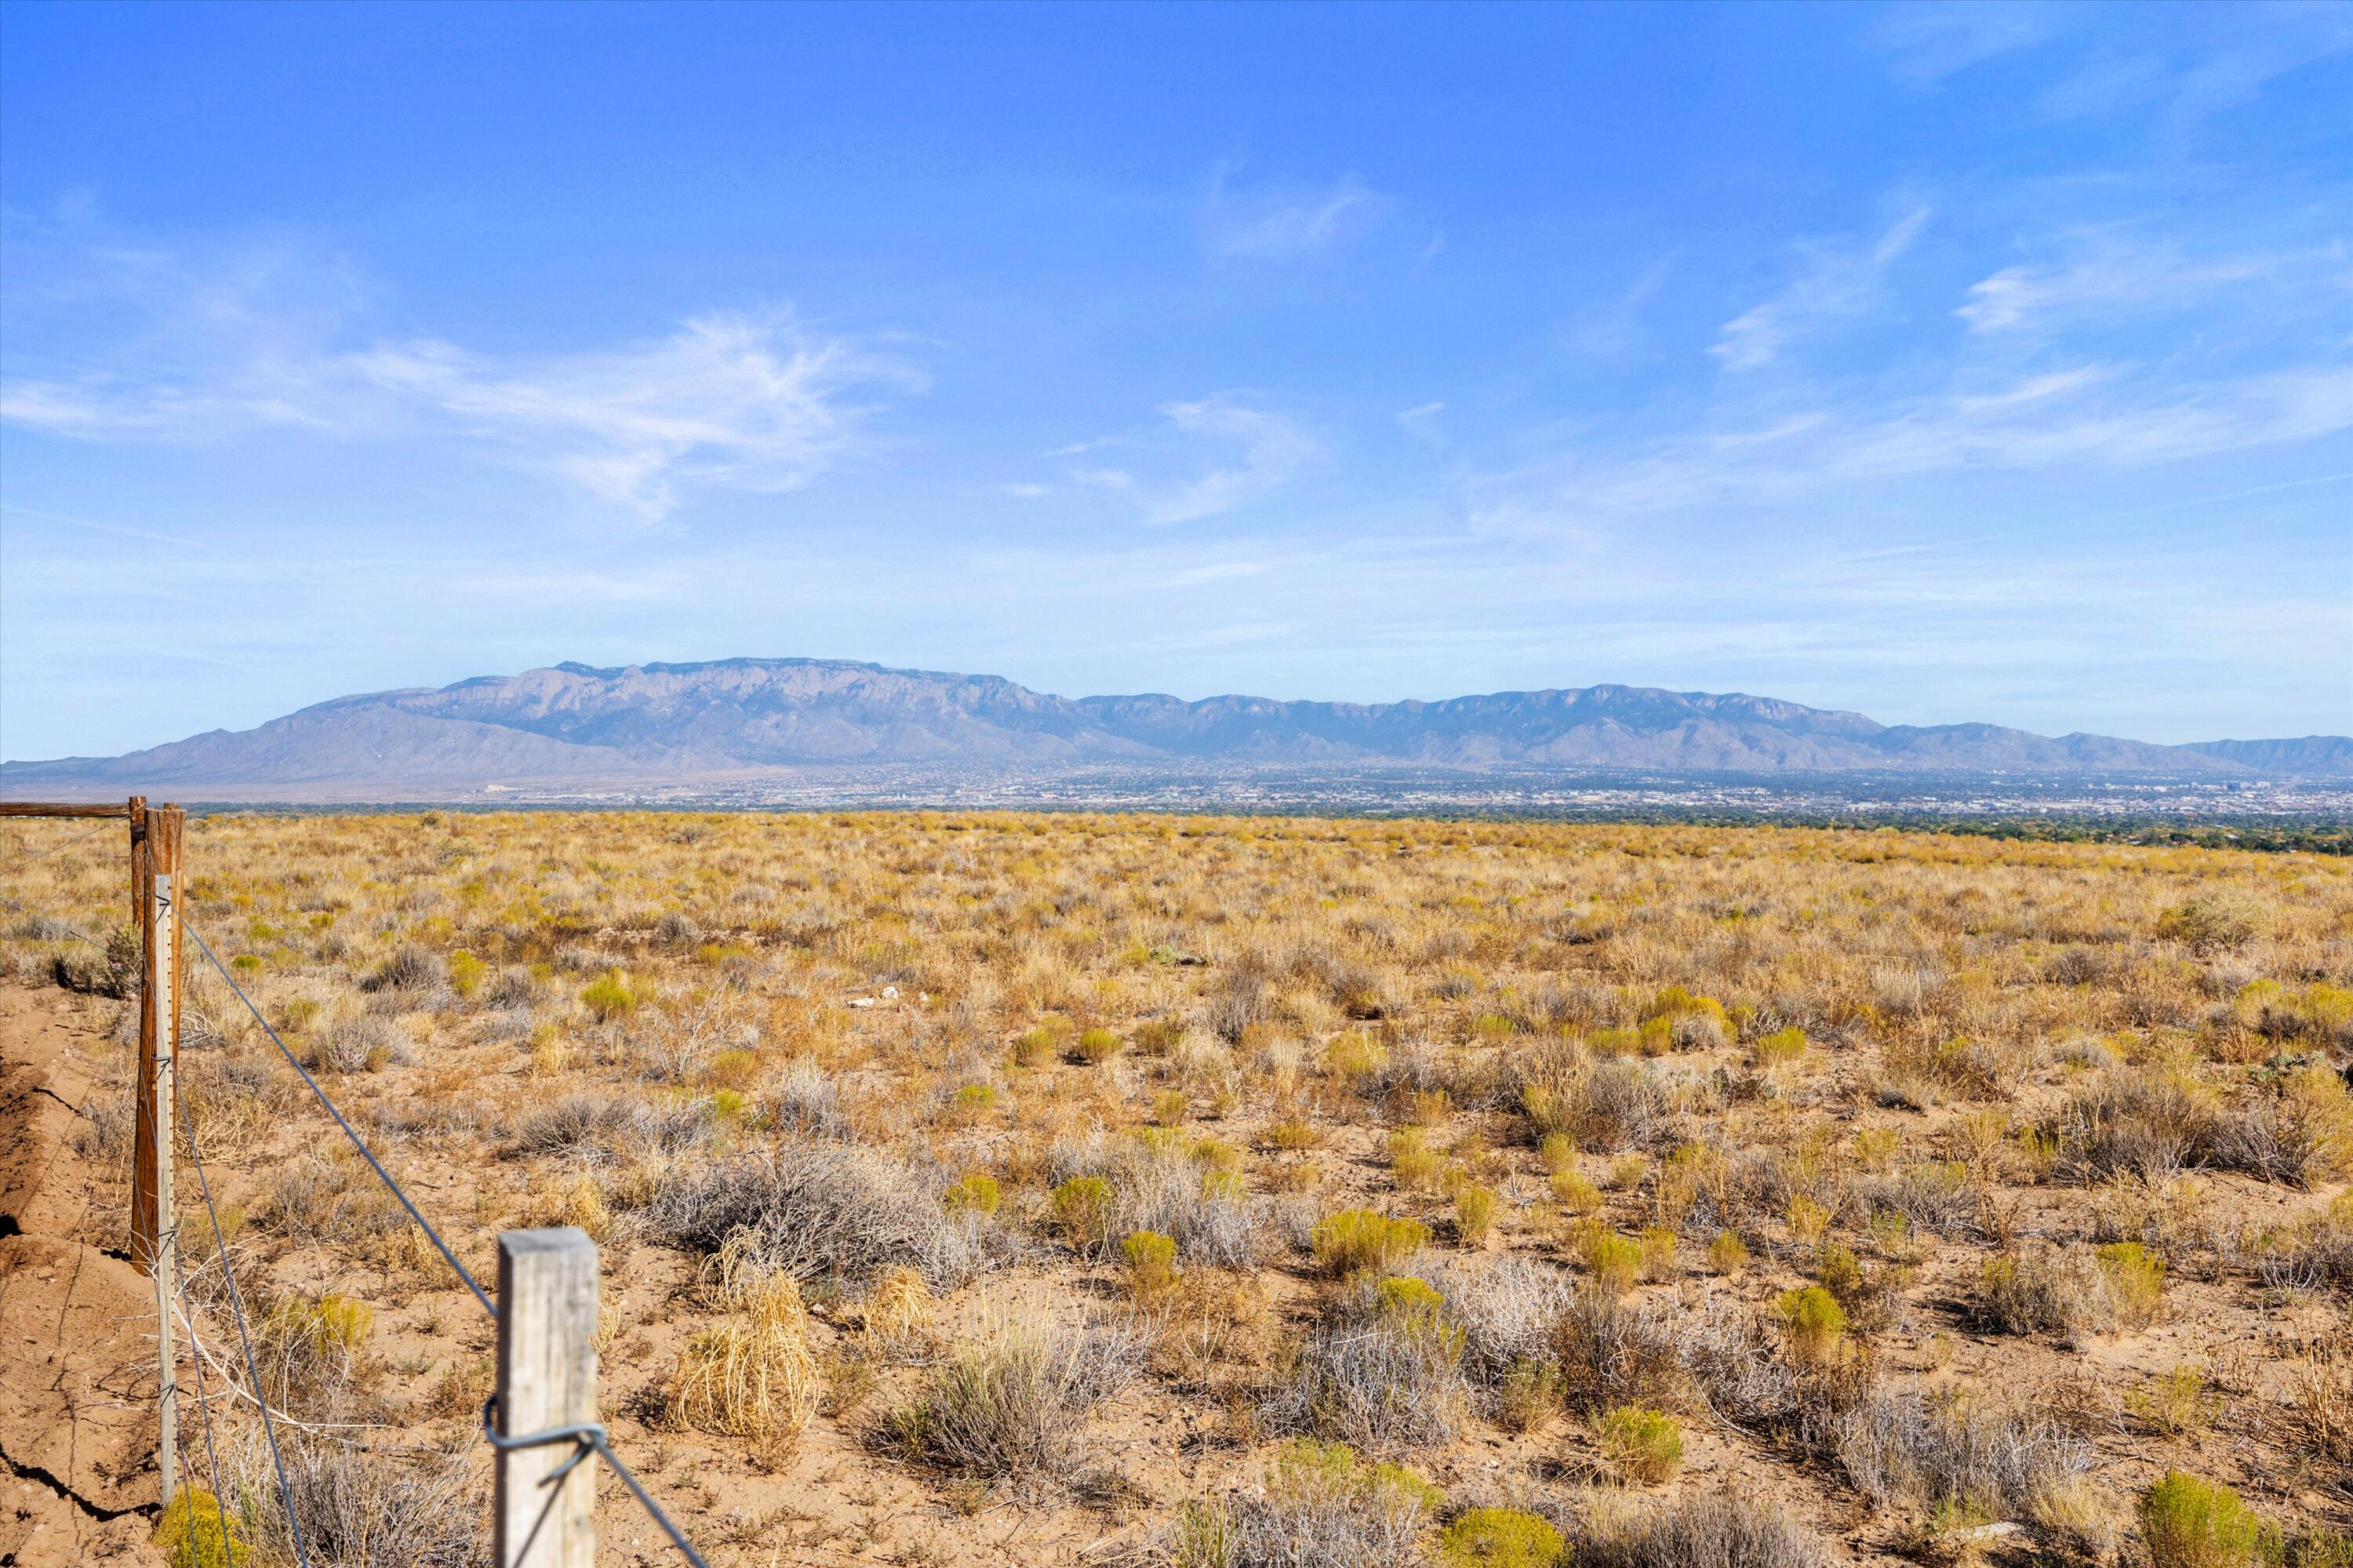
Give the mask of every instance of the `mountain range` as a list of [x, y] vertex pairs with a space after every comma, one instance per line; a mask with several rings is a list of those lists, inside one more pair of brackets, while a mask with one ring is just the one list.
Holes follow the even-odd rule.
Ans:
[[2204, 779], [2353, 778], [2353, 737], [2329, 736], [2167, 746], [2080, 733], [2052, 738], [1987, 724], [1901, 726], [1767, 697], [1607, 685], [1366, 705], [1227, 695], [1189, 702], [1160, 694], [1062, 698], [999, 677], [896, 669], [840, 660], [749, 659], [602, 668], [570, 662], [513, 675], [338, 698], [240, 732], [216, 730], [122, 757], [12, 762], [0, 767], [0, 798], [120, 793], [134, 789], [211, 800], [457, 798], [500, 787], [666, 787], [756, 780], [761, 775], [852, 764], [990, 768], [1114, 764], [1175, 770], [1211, 764], [1632, 768], [1689, 774], [1933, 772], [2159, 776]]

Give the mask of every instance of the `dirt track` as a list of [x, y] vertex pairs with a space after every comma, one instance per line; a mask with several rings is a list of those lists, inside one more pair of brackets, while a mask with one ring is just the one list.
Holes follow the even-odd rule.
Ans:
[[157, 1495], [152, 1286], [122, 1255], [121, 1181], [76, 1151], [76, 1136], [101, 1086], [120, 1049], [106, 1039], [102, 1009], [61, 991], [0, 987], [0, 1463], [6, 1470], [0, 1507], [0, 1568], [92, 1563], [159, 1563], [162, 1556], [148, 1544]]

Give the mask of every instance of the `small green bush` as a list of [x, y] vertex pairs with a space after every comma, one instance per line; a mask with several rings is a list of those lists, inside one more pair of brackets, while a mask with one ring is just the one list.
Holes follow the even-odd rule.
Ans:
[[1078, 1037], [1072, 1052], [1074, 1060], [1090, 1065], [1098, 1065], [1116, 1055], [1124, 1049], [1124, 1044], [1119, 1035], [1112, 1030], [1102, 1028], [1091, 1028], [1082, 1032]]
[[948, 1213], [956, 1214], [975, 1213], [984, 1215], [995, 1215], [1001, 1202], [1001, 1187], [995, 1178], [985, 1173], [974, 1172], [966, 1175], [950, 1185], [943, 1195], [943, 1206]]
[[1127, 1234], [1120, 1245], [1131, 1290], [1138, 1297], [1154, 1297], [1166, 1290], [1176, 1280], [1176, 1243], [1172, 1238], [1160, 1233], [1139, 1230]]
[[580, 1000], [601, 1022], [628, 1014], [638, 1005], [638, 1000], [618, 971], [609, 971], [585, 988], [580, 994]]
[[1558, 1530], [1544, 1518], [1522, 1510], [1499, 1508], [1483, 1508], [1468, 1510], [1448, 1526], [1438, 1540], [1438, 1557], [1444, 1568], [1553, 1568], [1567, 1560], [1567, 1548]]
[[1457, 1193], [1455, 1202], [1455, 1222], [1457, 1235], [1465, 1245], [1477, 1245], [1492, 1230], [1500, 1202], [1499, 1195], [1492, 1189], [1476, 1185], [1465, 1187]]
[[1113, 1201], [1112, 1188], [1103, 1178], [1084, 1175], [1065, 1181], [1051, 1193], [1054, 1216], [1074, 1245], [1084, 1248], [1098, 1246], [1105, 1243]]
[[2139, 1518], [2152, 1568], [2247, 1568], [2280, 1555], [2276, 1532], [2243, 1503], [2230, 1488], [2173, 1470], [2148, 1489], [2139, 1503]]
[[159, 1516], [152, 1536], [153, 1543], [165, 1551], [170, 1568], [240, 1568], [250, 1561], [252, 1548], [244, 1537], [243, 1519], [227, 1511], [212, 1492], [194, 1485], [182, 1487]]
[[1776, 1300], [1775, 1310], [1781, 1322], [1794, 1360], [1810, 1364], [1826, 1361], [1837, 1349], [1846, 1328], [1846, 1313], [1830, 1292], [1818, 1285], [1785, 1292]]
[[1623, 1405], [1607, 1412], [1598, 1423], [1603, 1453], [1621, 1478], [1637, 1485], [1656, 1485], [1672, 1478], [1679, 1468], [1684, 1453], [1681, 1424], [1667, 1414], [1637, 1405]]
[[1426, 1245], [1431, 1236], [1429, 1226], [1410, 1218], [1392, 1218], [1370, 1210], [1356, 1209], [1338, 1212], [1318, 1221], [1311, 1230], [1311, 1247], [1318, 1264], [1335, 1277], [1388, 1267]]
[[2095, 1255], [2100, 1271], [2105, 1278], [2119, 1321], [2131, 1329], [2144, 1327], [2155, 1319], [2160, 1308], [2167, 1270], [2165, 1262], [2139, 1243], [2120, 1242], [2100, 1246]]
[[1621, 1295], [1635, 1285], [1642, 1266], [1642, 1252], [1639, 1243], [1608, 1230], [1596, 1222], [1584, 1234], [1582, 1255], [1597, 1287], [1609, 1295]]

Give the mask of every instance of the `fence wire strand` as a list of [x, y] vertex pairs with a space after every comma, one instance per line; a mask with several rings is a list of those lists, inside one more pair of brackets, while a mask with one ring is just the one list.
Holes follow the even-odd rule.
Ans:
[[[497, 1319], [499, 1310], [469, 1270], [402, 1190], [310, 1072], [306, 1070], [213, 949], [194, 928], [182, 911], [182, 927], [381, 1180], [491, 1318]], [[593, 1442], [586, 1442], [623, 1482], [638, 1504], [694, 1568], [705, 1568], [704, 1560], [607, 1442], [600, 1427]], [[269, 1442], [292, 1528], [292, 1501], [273, 1432]], [[213, 1220], [217, 1245], [223, 1247], [223, 1272], [229, 1280], [232, 1305], [237, 1299], [216, 1217]], [[257, 1378], [253, 1387], [268, 1425], [268, 1409]], [[249, 1377], [254, 1377], [249, 1343], [245, 1351]], [[241, 1341], [246, 1334], [241, 1308], [237, 1310]], [[192, 1125], [188, 1130], [193, 1155], [194, 1132]], [[197, 1159], [199, 1177], [203, 1181], [203, 1163]], [[300, 1534], [294, 1540], [301, 1554]]]

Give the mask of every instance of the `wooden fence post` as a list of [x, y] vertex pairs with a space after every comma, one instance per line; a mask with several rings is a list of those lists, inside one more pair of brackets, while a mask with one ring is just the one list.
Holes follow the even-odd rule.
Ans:
[[[499, 1240], [499, 1351], [497, 1401], [500, 1436], [512, 1437], [596, 1421], [597, 1247], [582, 1229], [568, 1226], [501, 1232]], [[593, 1514], [596, 1460], [578, 1461], [576, 1444], [560, 1442], [497, 1453], [493, 1561], [497, 1568], [594, 1568]], [[552, 1487], [542, 1484], [569, 1465], [562, 1481]]]
[[132, 1256], [154, 1280], [158, 1315], [159, 1430], [158, 1463], [162, 1502], [168, 1507], [177, 1486], [176, 1357], [173, 1332], [176, 1243], [173, 1158], [182, 965], [180, 904], [184, 811], [168, 804], [133, 819], [133, 868], [139, 885], [139, 918], [142, 939], [139, 1068], [137, 1079], [132, 1229]]

